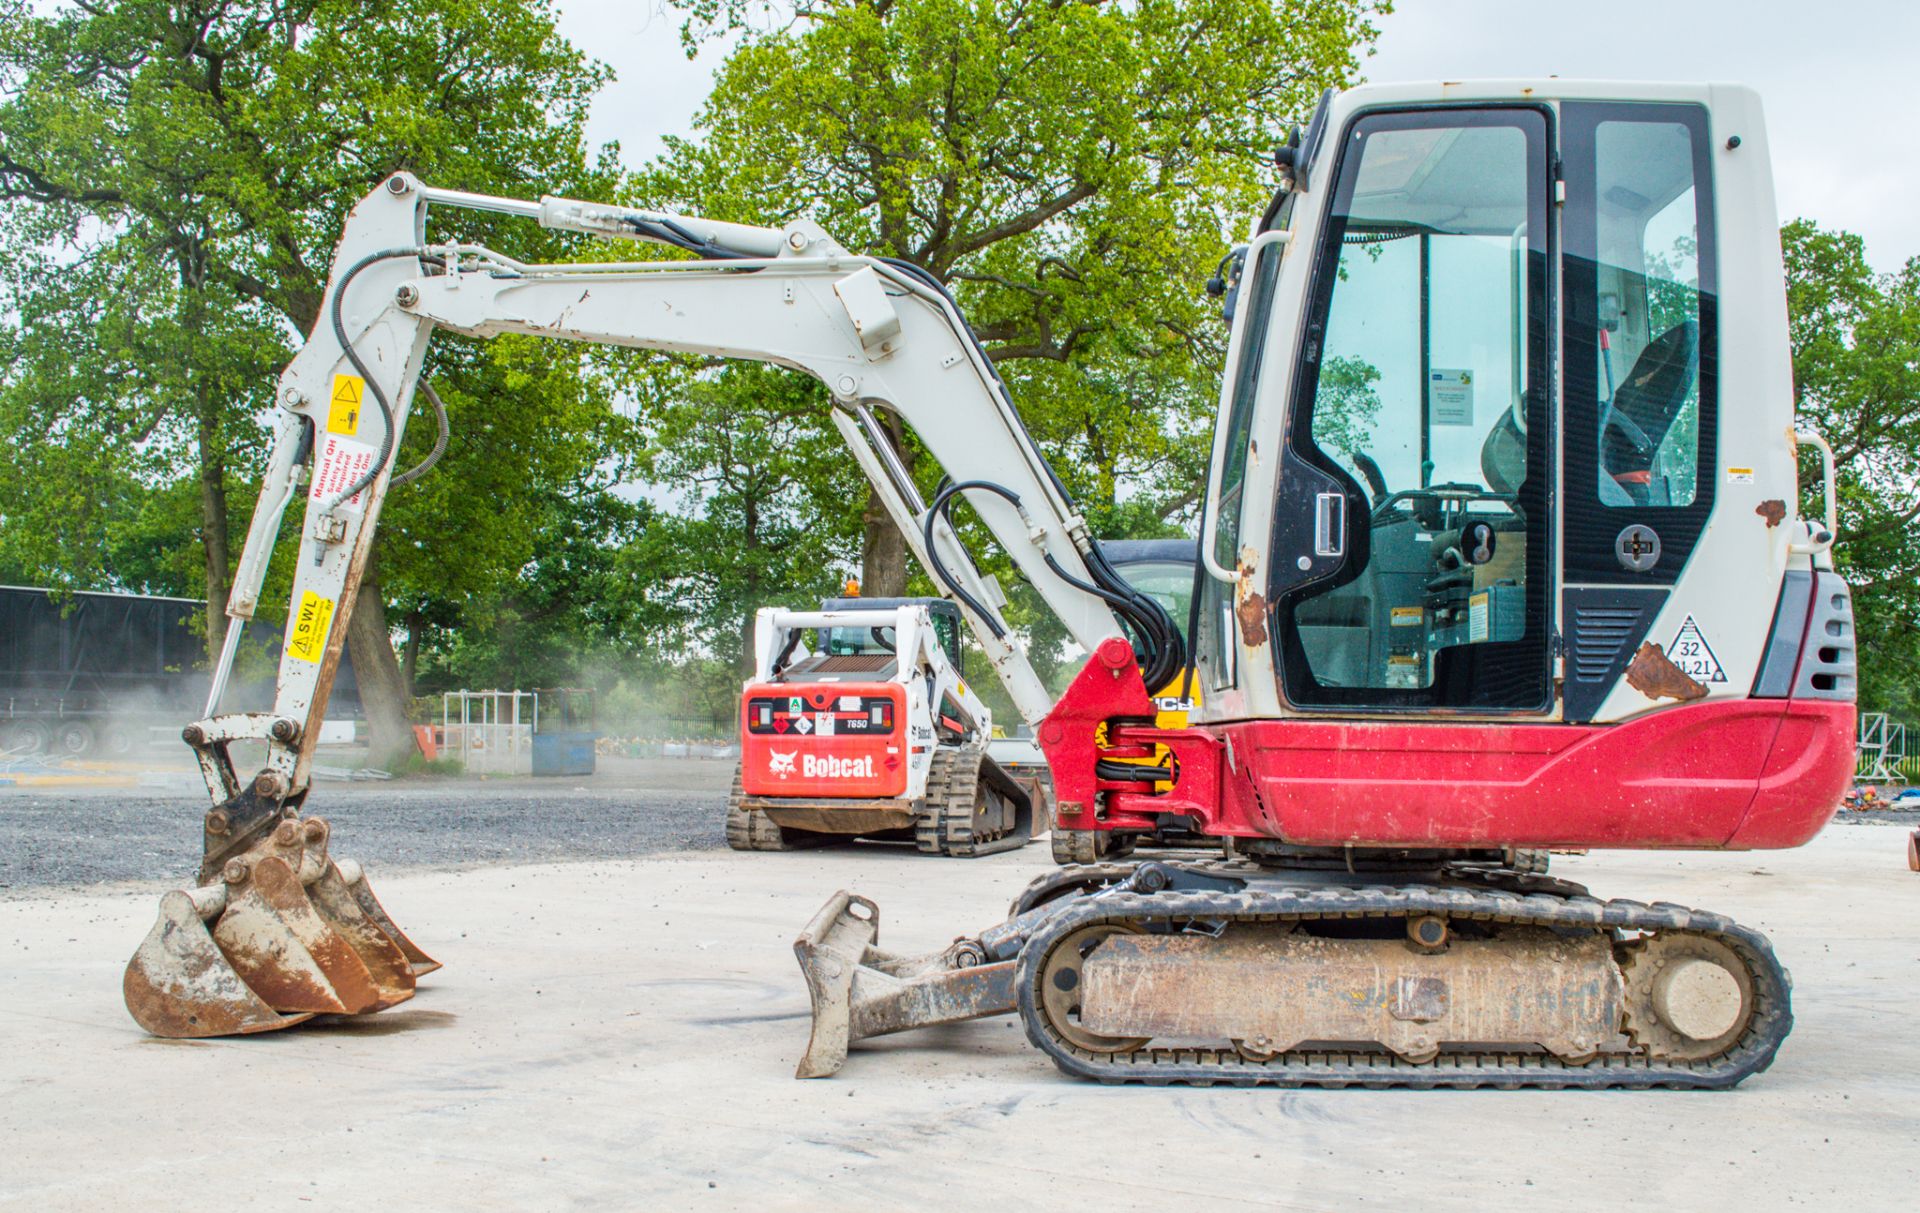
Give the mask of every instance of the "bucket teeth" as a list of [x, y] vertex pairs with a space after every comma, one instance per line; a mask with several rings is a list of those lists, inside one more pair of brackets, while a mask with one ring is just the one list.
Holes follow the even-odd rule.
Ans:
[[[158, 920], [129, 963], [122, 983], [126, 1004], [134, 1019], [151, 1034], [174, 1039], [257, 1033], [289, 1027], [311, 1018], [311, 1013], [281, 1014], [254, 993], [235, 971], [207, 929], [192, 893], [178, 889], [163, 896]], [[194, 892], [216, 894], [224, 906], [224, 889], [216, 886]]]
[[351, 860], [342, 860], [335, 863], [344, 884], [365, 916], [397, 946], [408, 962], [413, 977], [417, 978], [438, 970], [442, 965], [417, 946], [393, 921], [372, 891], [359, 864]]
[[286, 829], [225, 865], [225, 883], [171, 892], [162, 899], [159, 920], [128, 965], [123, 988], [134, 1020], [153, 1034], [168, 1037], [203, 1037], [277, 1030], [321, 1014], [365, 1014], [391, 1007], [414, 996], [416, 976], [440, 967], [400, 933], [372, 893], [358, 865], [327, 858], [325, 824], [312, 819], [290, 833]]

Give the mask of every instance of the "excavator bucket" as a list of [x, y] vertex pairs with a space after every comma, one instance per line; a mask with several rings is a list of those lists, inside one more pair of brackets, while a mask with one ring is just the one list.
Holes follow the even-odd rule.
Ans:
[[171, 892], [162, 899], [159, 920], [128, 964], [123, 986], [129, 1011], [141, 1026], [162, 1037], [202, 1037], [263, 1032], [292, 1026], [320, 1014], [363, 1014], [385, 1009], [414, 996], [416, 976], [440, 967], [393, 926], [356, 863], [333, 861], [327, 854], [328, 827], [319, 819], [285, 822], [222, 869], [223, 882]]
[[1014, 1008], [1014, 959], [993, 960], [980, 939], [960, 939], [942, 951], [917, 957], [898, 956], [875, 947], [880, 916], [874, 902], [842, 890], [827, 902], [796, 941], [795, 949], [812, 1001], [812, 1036], [795, 1075], [800, 1078], [828, 1077], [840, 1070], [854, 1041], [915, 1028], [957, 1022], [1009, 1012]]

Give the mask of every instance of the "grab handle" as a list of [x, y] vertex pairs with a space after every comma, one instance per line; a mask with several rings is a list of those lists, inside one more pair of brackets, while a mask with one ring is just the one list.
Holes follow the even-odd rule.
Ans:
[[1837, 537], [1837, 508], [1835, 492], [1835, 461], [1831, 447], [1823, 437], [1814, 431], [1797, 429], [1792, 433], [1796, 446], [1812, 445], [1821, 453], [1822, 467], [1822, 486], [1825, 514], [1824, 527], [1810, 529], [1806, 540], [1795, 540], [1789, 545], [1792, 551], [1806, 553], [1817, 553], [1829, 550]]

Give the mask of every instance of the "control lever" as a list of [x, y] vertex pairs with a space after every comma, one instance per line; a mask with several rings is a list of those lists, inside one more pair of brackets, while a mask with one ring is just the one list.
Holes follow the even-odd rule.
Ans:
[[1496, 532], [1490, 523], [1483, 521], [1470, 522], [1459, 530], [1439, 533], [1435, 539], [1436, 556], [1435, 563], [1442, 570], [1454, 570], [1488, 563], [1494, 556], [1497, 544]]

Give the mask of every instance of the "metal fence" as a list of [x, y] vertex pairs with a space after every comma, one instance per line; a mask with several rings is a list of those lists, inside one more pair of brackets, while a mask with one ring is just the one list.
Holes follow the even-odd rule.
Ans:
[[467, 773], [486, 775], [525, 775], [531, 773], [536, 699], [532, 691], [460, 690], [443, 693], [441, 740], [445, 756], [458, 757]]
[[1857, 781], [1865, 783], [1903, 783], [1920, 779], [1920, 759], [1909, 755], [1907, 747], [1907, 730], [1904, 723], [1891, 720], [1886, 713], [1862, 713], [1859, 722]]

